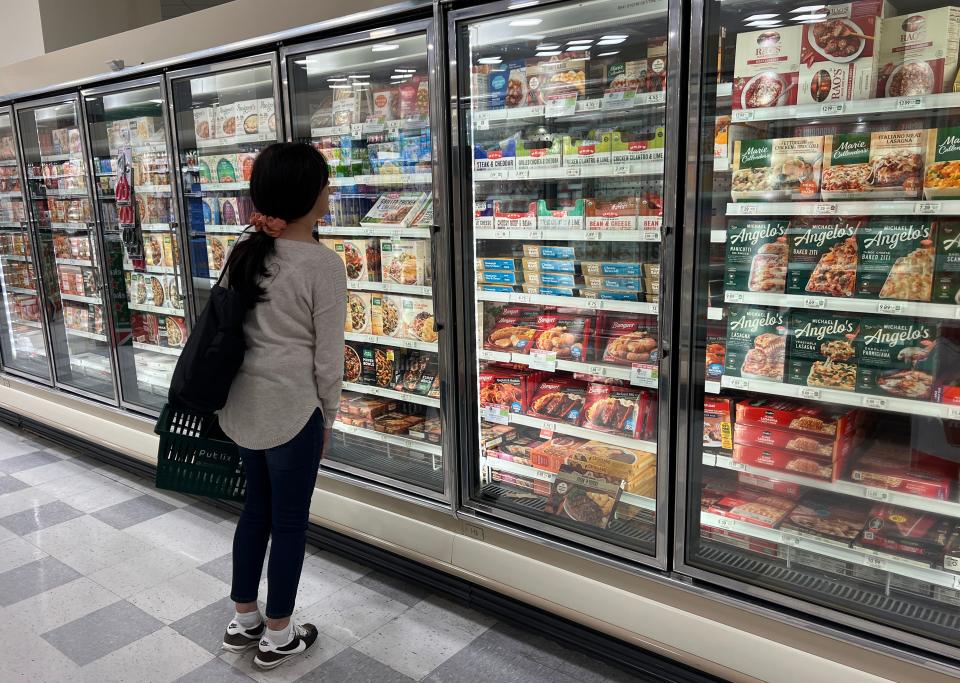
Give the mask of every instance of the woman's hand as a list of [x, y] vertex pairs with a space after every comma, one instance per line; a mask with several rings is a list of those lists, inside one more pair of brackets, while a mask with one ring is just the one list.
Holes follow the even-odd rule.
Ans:
[[321, 459], [326, 458], [332, 439], [333, 429], [328, 427], [324, 429], [323, 443], [321, 455]]

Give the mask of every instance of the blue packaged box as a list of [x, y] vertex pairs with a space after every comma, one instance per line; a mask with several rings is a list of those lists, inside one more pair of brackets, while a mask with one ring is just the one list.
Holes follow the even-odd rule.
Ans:
[[523, 250], [524, 256], [528, 258], [561, 259], [575, 259], [575, 248], [571, 246], [560, 246], [533, 244], [523, 244]]
[[574, 273], [553, 273], [529, 272], [524, 273], [525, 282], [531, 284], [541, 286], [570, 287], [574, 287], [580, 284], [580, 280]]
[[523, 263], [523, 270], [530, 272], [538, 272], [577, 273], [577, 261], [540, 258], [528, 258], [526, 257], [522, 259]]
[[641, 263], [619, 262], [582, 262], [582, 268], [584, 275], [597, 276], [630, 276], [639, 277], [641, 274]]
[[531, 284], [525, 284], [523, 287], [523, 291], [528, 294], [557, 296], [572, 297], [577, 296], [577, 290], [572, 288], [552, 287], [542, 287]]
[[624, 301], [645, 301], [645, 296], [642, 292], [620, 291], [596, 290], [590, 289], [580, 289], [580, 296], [584, 298]]
[[489, 284], [508, 284], [513, 285], [521, 283], [521, 279], [518, 273], [513, 271], [478, 271], [477, 276], [478, 283]]
[[602, 276], [592, 276], [588, 275], [583, 278], [587, 288], [600, 290], [623, 291], [642, 291], [642, 278], [638, 277]]
[[516, 271], [521, 269], [521, 260], [508, 257], [493, 257], [489, 258], [483, 257], [476, 258], [476, 269], [484, 271], [490, 270], [505, 271]]
[[512, 293], [514, 292], [514, 288], [512, 286], [504, 285], [482, 285], [478, 288], [482, 291]]

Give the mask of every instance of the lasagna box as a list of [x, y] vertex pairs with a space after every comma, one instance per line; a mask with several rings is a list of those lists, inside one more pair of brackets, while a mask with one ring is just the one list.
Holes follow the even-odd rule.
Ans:
[[926, 400], [932, 396], [934, 352], [938, 336], [937, 326], [921, 319], [885, 317], [863, 318], [859, 341], [857, 391], [882, 396]]
[[742, 471], [738, 472], [737, 481], [743, 485], [755, 489], [772, 492], [778, 495], [795, 500], [799, 499], [804, 491], [801, 485], [794, 482], [781, 480]]
[[911, 463], [906, 463], [871, 457], [869, 451], [851, 467], [849, 478], [854, 481], [870, 487], [886, 489], [939, 500], [957, 500], [957, 495], [951, 493], [957, 479], [957, 467], [955, 463], [938, 458], [922, 457]]
[[787, 26], [737, 34], [732, 99], [732, 109], [750, 109], [791, 105], [796, 104], [800, 65], [802, 26]]
[[741, 423], [734, 424], [733, 437], [734, 442], [738, 444], [774, 448], [805, 453], [822, 458], [830, 458], [834, 456], [837, 445], [845, 452], [850, 444], [848, 440], [840, 441], [831, 436], [789, 431]]
[[945, 6], [937, 9], [910, 13], [885, 19], [882, 23], [876, 97], [894, 97], [917, 96], [945, 92], [951, 90], [957, 71], [958, 49], [960, 45], [960, 7]]
[[734, 141], [731, 194], [733, 201], [771, 201], [816, 199], [819, 195], [822, 163], [824, 154], [824, 142], [821, 136], [800, 137]]
[[852, 434], [855, 430], [857, 413], [848, 409], [832, 409], [818, 405], [811, 405], [789, 400], [766, 398], [756, 398], [739, 401], [736, 407], [736, 423], [747, 424], [831, 436]]
[[821, 197], [825, 200], [871, 199], [915, 199], [920, 196], [923, 184], [924, 162], [928, 130], [911, 130], [883, 131], [868, 133], [844, 133], [825, 136], [823, 146], [823, 169], [820, 184]]
[[741, 291], [783, 293], [786, 283], [788, 250], [786, 233], [790, 222], [783, 220], [747, 220], [731, 220], [727, 226], [725, 287], [726, 291]]
[[833, 218], [803, 218], [792, 221], [787, 232], [788, 259], [785, 290], [787, 294], [811, 294], [836, 297], [851, 297], [855, 293], [858, 268], [860, 260], [856, 235], [863, 224], [862, 219], [837, 217]]
[[779, 309], [745, 306], [729, 306], [727, 310], [727, 332], [724, 375], [777, 382], [783, 381], [785, 368], [787, 317], [785, 310]]
[[786, 374], [788, 383], [797, 385], [849, 391], [856, 390], [857, 370], [857, 339], [861, 327], [859, 318], [851, 315], [824, 313], [793, 309], [789, 318], [789, 337], [787, 370]]
[[805, 453], [758, 446], [751, 446], [735, 443], [733, 450], [733, 460], [738, 463], [767, 470], [783, 472], [828, 481], [835, 481], [841, 477], [841, 459], [824, 458]]
[[929, 302], [932, 294], [935, 263], [935, 252], [930, 220], [903, 217], [873, 219], [857, 232], [857, 246], [859, 265], [857, 272], [856, 296], [866, 298]]

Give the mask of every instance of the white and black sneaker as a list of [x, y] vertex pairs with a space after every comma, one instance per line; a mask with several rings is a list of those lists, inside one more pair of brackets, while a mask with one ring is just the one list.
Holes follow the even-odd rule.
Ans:
[[262, 620], [256, 627], [248, 629], [244, 627], [235, 620], [232, 620], [228, 626], [224, 635], [222, 646], [224, 650], [236, 653], [242, 653], [257, 646], [259, 640], [263, 635], [265, 631], [265, 622]]
[[314, 645], [318, 637], [318, 631], [314, 625], [308, 623], [303, 625], [297, 624], [292, 625], [292, 636], [291, 641], [283, 645], [277, 645], [273, 643], [266, 637], [262, 637], [259, 642], [259, 650], [254, 659], [254, 664], [261, 669], [268, 670], [279, 666], [288, 660], [306, 652], [310, 647]]

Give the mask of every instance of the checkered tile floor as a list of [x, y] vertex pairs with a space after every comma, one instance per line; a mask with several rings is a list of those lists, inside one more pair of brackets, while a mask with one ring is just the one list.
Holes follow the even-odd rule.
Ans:
[[509, 682], [633, 681], [638, 679], [608, 665], [444, 599], [420, 587], [315, 548], [308, 548], [298, 595], [298, 619], [317, 624], [321, 638], [309, 655], [266, 674], [252, 668], [252, 654], [238, 655], [220, 652], [221, 635], [233, 611], [228, 597], [231, 568], [230, 554], [235, 518], [193, 499], [155, 490], [150, 482], [55, 446], [32, 435], [0, 426], [0, 640], [7, 644], [0, 681], [120, 681], [129, 682], [312, 681], [385, 683], [420, 680], [443, 683], [459, 681]]

